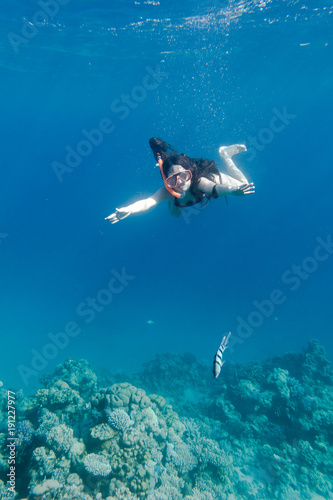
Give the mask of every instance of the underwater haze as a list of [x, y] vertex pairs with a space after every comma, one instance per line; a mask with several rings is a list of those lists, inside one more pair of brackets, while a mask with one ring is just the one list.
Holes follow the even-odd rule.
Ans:
[[[332, 453], [332, 375], [328, 364], [333, 356], [332, 323], [333, 229], [332, 225], [333, 5], [326, 0], [167, 1], [101, 0], [3, 0], [0, 16], [1, 146], [0, 193], [1, 206], [0, 223], [1, 328], [0, 377], [5, 408], [8, 390], [18, 395], [16, 424], [30, 438], [15, 452], [39, 464], [53, 453], [51, 470], [16, 468], [15, 495], [6, 484], [7, 450], [0, 461], [0, 490], [4, 498], [51, 498], [176, 500], [180, 498], [215, 500], [226, 498], [333, 498], [331, 463], [318, 454]], [[171, 217], [166, 201], [143, 214], [134, 215], [113, 225], [104, 219], [118, 208], [154, 194], [163, 184], [148, 142], [151, 137], [161, 137], [180, 153], [197, 158], [210, 158], [223, 170], [218, 150], [223, 145], [244, 144], [248, 148], [233, 159], [257, 190], [251, 196], [213, 199], [204, 207], [187, 207], [180, 218]], [[129, 477], [116, 472], [112, 457], [128, 462], [121, 453], [139, 439], [123, 435], [140, 426], [147, 454]], [[271, 435], [261, 436], [263, 445], [260, 478], [251, 467], [242, 470], [241, 453], [231, 458], [233, 441], [249, 450], [259, 438], [252, 430], [274, 425]], [[212, 361], [224, 334], [232, 332], [220, 378], [213, 379]], [[86, 428], [109, 427], [107, 437], [100, 438], [100, 428], [87, 437], [77, 426], [90, 407], [95, 409]], [[202, 436], [202, 447], [214, 449], [212, 457], [203, 459], [193, 444]], [[253, 421], [249, 427], [227, 426], [241, 415], [242, 423], [253, 410]], [[312, 411], [330, 407], [329, 416], [312, 423]], [[305, 467], [319, 471], [320, 477], [303, 479]], [[135, 388], [163, 399], [146, 399], [135, 396]], [[280, 461], [275, 459], [279, 442], [286, 444]], [[299, 470], [280, 466], [282, 461], [299, 464]], [[68, 432], [68, 444], [59, 445], [58, 436]], [[119, 406], [113, 399], [125, 390]], [[66, 392], [54, 402], [54, 391]], [[251, 365], [262, 378], [249, 374]], [[7, 424], [7, 412], [3, 408], [3, 425]], [[62, 455], [72, 463], [60, 465]], [[243, 407], [236, 406], [245, 393]]]

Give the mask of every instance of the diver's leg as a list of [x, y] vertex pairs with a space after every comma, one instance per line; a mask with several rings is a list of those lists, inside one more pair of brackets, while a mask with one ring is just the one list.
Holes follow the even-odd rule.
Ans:
[[220, 183], [225, 186], [233, 187], [235, 188], [240, 186], [245, 183], [233, 177], [222, 172], [220, 172], [220, 177], [218, 181], [217, 179], [217, 184], [221, 184]]
[[221, 157], [224, 161], [228, 171], [232, 177], [238, 180], [242, 183], [248, 183], [248, 181], [244, 174], [238, 169], [232, 159], [232, 157], [236, 154], [247, 150], [245, 145], [236, 144], [229, 146], [223, 146], [219, 148], [219, 153]]

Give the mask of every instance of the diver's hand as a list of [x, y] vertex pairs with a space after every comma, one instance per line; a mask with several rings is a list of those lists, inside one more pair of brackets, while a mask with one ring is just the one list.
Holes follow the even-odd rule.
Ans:
[[242, 196], [255, 193], [255, 187], [253, 183], [246, 184], [246, 183], [239, 186], [232, 191], [232, 194], [238, 196]]
[[107, 217], [106, 216], [105, 220], [109, 220], [112, 224], [116, 223], [123, 219], [124, 219], [130, 215], [132, 213], [125, 208], [121, 208], [121, 209], [116, 208], [116, 211]]

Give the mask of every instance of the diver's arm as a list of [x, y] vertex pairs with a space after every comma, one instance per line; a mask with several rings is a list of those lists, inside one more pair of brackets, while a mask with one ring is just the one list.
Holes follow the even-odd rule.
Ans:
[[120, 208], [116, 208], [116, 211], [107, 217], [106, 216], [105, 220], [109, 220], [113, 224], [129, 216], [129, 215], [146, 211], [160, 203], [165, 200], [171, 197], [170, 193], [167, 191], [165, 187], [162, 187], [150, 197], [136, 202], [132, 204], [125, 207]]
[[206, 178], [202, 177], [197, 185], [199, 189], [206, 194], [214, 197], [218, 197], [230, 195], [244, 196], [245, 195], [254, 193], [254, 183], [245, 184], [235, 180], [231, 183], [218, 184]]

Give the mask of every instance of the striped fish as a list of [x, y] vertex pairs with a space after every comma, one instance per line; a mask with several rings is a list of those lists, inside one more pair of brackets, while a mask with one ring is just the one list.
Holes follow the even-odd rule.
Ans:
[[221, 371], [222, 365], [223, 367], [224, 361], [222, 360], [223, 354], [223, 353], [227, 347], [228, 341], [231, 334], [231, 332], [229, 332], [227, 336], [224, 336], [217, 352], [215, 355], [213, 365], [213, 374], [216, 379], [219, 375]]

